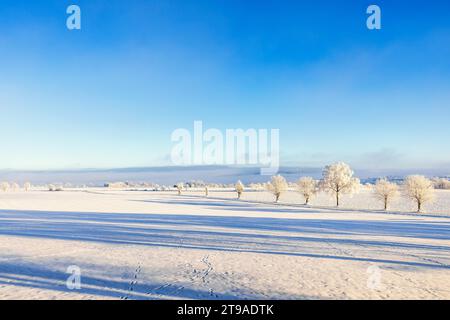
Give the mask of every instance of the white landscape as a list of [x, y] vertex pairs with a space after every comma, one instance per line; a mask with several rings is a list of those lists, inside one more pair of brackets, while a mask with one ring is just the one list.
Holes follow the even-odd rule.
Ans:
[[[0, 299], [450, 299], [450, 190], [436, 190], [435, 201], [426, 204], [422, 213], [417, 213], [414, 203], [401, 196], [393, 200], [388, 212], [381, 210], [384, 204], [375, 198], [370, 188], [363, 188], [358, 194], [342, 196], [340, 208], [336, 208], [333, 197], [321, 192], [306, 206], [301, 204], [304, 200], [298, 192], [290, 190], [281, 195], [279, 203], [275, 204], [273, 195], [265, 190], [244, 189], [240, 201], [233, 189], [210, 188], [208, 198], [202, 189], [183, 190], [179, 196], [176, 190], [166, 191], [113, 190], [106, 188], [74, 188], [57, 192], [35, 189], [0, 192]], [[81, 288], [72, 290], [67, 287], [68, 269], [74, 265], [81, 271]]]
[[[366, 1], [294, 0], [230, 1], [142, 0], [128, 1], [84, 0], [62, 1], [0, 0], [0, 300], [154, 300], [145, 304], [146, 316], [162, 310], [165, 318], [212, 318], [216, 308], [231, 299], [233, 308], [216, 316], [287, 319], [288, 310], [297, 317], [304, 310], [302, 300], [450, 300], [450, 1]], [[319, 308], [314, 304], [315, 316], [324, 309], [336, 317], [341, 307]], [[81, 306], [69, 309], [92, 315]], [[137, 310], [119, 307], [128, 316]]]

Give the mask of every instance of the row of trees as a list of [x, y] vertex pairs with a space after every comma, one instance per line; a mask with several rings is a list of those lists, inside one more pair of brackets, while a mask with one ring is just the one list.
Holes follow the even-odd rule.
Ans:
[[[296, 184], [297, 191], [302, 195], [305, 200], [305, 204], [309, 204], [312, 198], [320, 191], [324, 191], [330, 194], [335, 198], [336, 206], [340, 205], [341, 195], [357, 193], [361, 186], [360, 180], [354, 176], [352, 169], [346, 163], [340, 162], [325, 167], [323, 171], [323, 178], [319, 181], [315, 180], [311, 177], [303, 177], [298, 180]], [[431, 201], [434, 197], [434, 186], [432, 181], [423, 176], [417, 175], [412, 175], [405, 178], [403, 185], [403, 193], [416, 203], [418, 213], [422, 210], [424, 203]], [[375, 197], [383, 202], [385, 211], [388, 207], [392, 200], [400, 195], [400, 186], [385, 179], [379, 179], [376, 183], [373, 189]], [[271, 181], [265, 184], [265, 188], [275, 196], [275, 202], [277, 202], [282, 194], [288, 190], [289, 186], [285, 178], [280, 175], [272, 177]], [[239, 180], [235, 187], [239, 199], [244, 191], [244, 185]]]
[[[19, 184], [15, 183], [1, 182], [0, 185], [0, 190], [4, 192], [8, 191], [9, 190], [15, 191], [20, 189], [21, 188]], [[31, 188], [31, 183], [27, 182], [25, 184], [24, 182], [23, 188], [25, 191], [29, 191]]]
[[448, 179], [444, 178], [433, 178], [432, 181], [433, 184], [435, 189], [439, 189], [450, 190], [450, 182]]
[[[17, 191], [21, 189], [20, 185], [16, 183], [1, 182], [0, 185], [0, 191], [6, 192], [7, 191]], [[63, 189], [62, 185], [56, 185], [50, 184], [46, 186], [45, 187], [50, 191], [62, 191]], [[23, 184], [23, 190], [26, 191], [30, 191], [33, 187], [31, 183], [27, 182]]]
[[[305, 204], [309, 204], [319, 191], [324, 191], [329, 193], [336, 199], [336, 206], [340, 206], [340, 199], [343, 194], [352, 194], [358, 191], [361, 185], [360, 180], [354, 176], [352, 169], [346, 163], [340, 162], [325, 167], [323, 171], [323, 175], [320, 181], [315, 180], [311, 177], [301, 177], [295, 184], [297, 191], [302, 195], [305, 200]], [[434, 188], [447, 189], [449, 181], [445, 179], [438, 179], [430, 180], [423, 176], [417, 175], [413, 175], [407, 177], [404, 181], [402, 188], [403, 193], [417, 204], [417, 211], [421, 211], [424, 203], [434, 200]], [[391, 182], [386, 179], [379, 179], [376, 183], [373, 189], [375, 195], [384, 205], [384, 209], [387, 210], [389, 205], [393, 199], [399, 196], [401, 190], [398, 184]], [[278, 175], [272, 177], [271, 181], [262, 186], [274, 195], [276, 203], [279, 201], [281, 195], [289, 189], [289, 185], [284, 177]], [[213, 185], [208, 185], [201, 181], [194, 181], [186, 185], [189, 187], [205, 187], [205, 196], [208, 196], [209, 188]], [[0, 191], [17, 190], [21, 187], [16, 183], [9, 184], [3, 181], [0, 185]], [[239, 180], [234, 187], [237, 193], [239, 200], [246, 186]], [[129, 186], [129, 183], [112, 183], [107, 185], [109, 187], [122, 187]], [[183, 183], [179, 183], [174, 186], [180, 195], [185, 186]], [[50, 191], [61, 191], [62, 187], [51, 185], [47, 186]], [[31, 184], [27, 182], [23, 185], [23, 189], [27, 191], [31, 189]], [[165, 186], [163, 190], [167, 190]]]

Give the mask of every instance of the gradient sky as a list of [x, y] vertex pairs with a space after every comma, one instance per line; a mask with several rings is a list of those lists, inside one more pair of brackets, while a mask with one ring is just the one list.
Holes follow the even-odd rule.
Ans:
[[[206, 128], [280, 128], [281, 160], [284, 165], [318, 166], [341, 159], [359, 168], [441, 168], [444, 174], [450, 172], [450, 1], [351, 1], [161, 0], [129, 1], [99, 0], [45, 1], [1, 0], [0, 7], [0, 169], [66, 169], [170, 165], [171, 133], [177, 128], [192, 129], [194, 120], [202, 120]], [[382, 8], [382, 31], [369, 31], [366, 27], [366, 7], [374, 3]], [[66, 27], [66, 7], [71, 4], [80, 5], [82, 12], [82, 31], [69, 31]]]

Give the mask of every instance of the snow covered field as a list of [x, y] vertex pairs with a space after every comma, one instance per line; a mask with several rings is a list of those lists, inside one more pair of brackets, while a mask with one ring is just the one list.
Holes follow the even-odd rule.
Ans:
[[[171, 192], [111, 191], [103, 189], [56, 192], [37, 191], [0, 193], [0, 299], [277, 299], [450, 299], [450, 191], [439, 191], [436, 203], [425, 206], [426, 214], [412, 214], [413, 204], [401, 199], [392, 204], [393, 213], [388, 214], [378, 211], [381, 206], [366, 192], [342, 200], [343, 209], [332, 208], [333, 200], [321, 194], [309, 207], [291, 204], [302, 202], [301, 196], [291, 192], [282, 196], [280, 205], [271, 204], [271, 195], [265, 192], [245, 192], [241, 201], [237, 201], [233, 192], [211, 190], [207, 199], [199, 192], [189, 192], [179, 196]], [[68, 266], [78, 266], [81, 271], [81, 290], [68, 290], [66, 283]]]

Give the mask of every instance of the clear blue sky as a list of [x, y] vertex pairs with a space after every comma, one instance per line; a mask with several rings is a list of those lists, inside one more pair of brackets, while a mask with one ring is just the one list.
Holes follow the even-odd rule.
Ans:
[[[324, 1], [144, 0], [70, 0], [2, 0], [0, 4], [0, 169], [32, 169], [93, 168], [168, 165], [172, 130], [182, 127], [191, 129], [194, 120], [202, 120], [207, 128], [280, 128], [281, 162], [287, 165], [315, 166], [342, 159], [359, 168], [440, 168], [450, 172], [450, 3], [446, 1]], [[374, 2], [382, 8], [382, 31], [369, 31], [366, 27], [366, 7]], [[80, 5], [82, 12], [82, 31], [66, 30], [66, 7], [71, 4]]]

